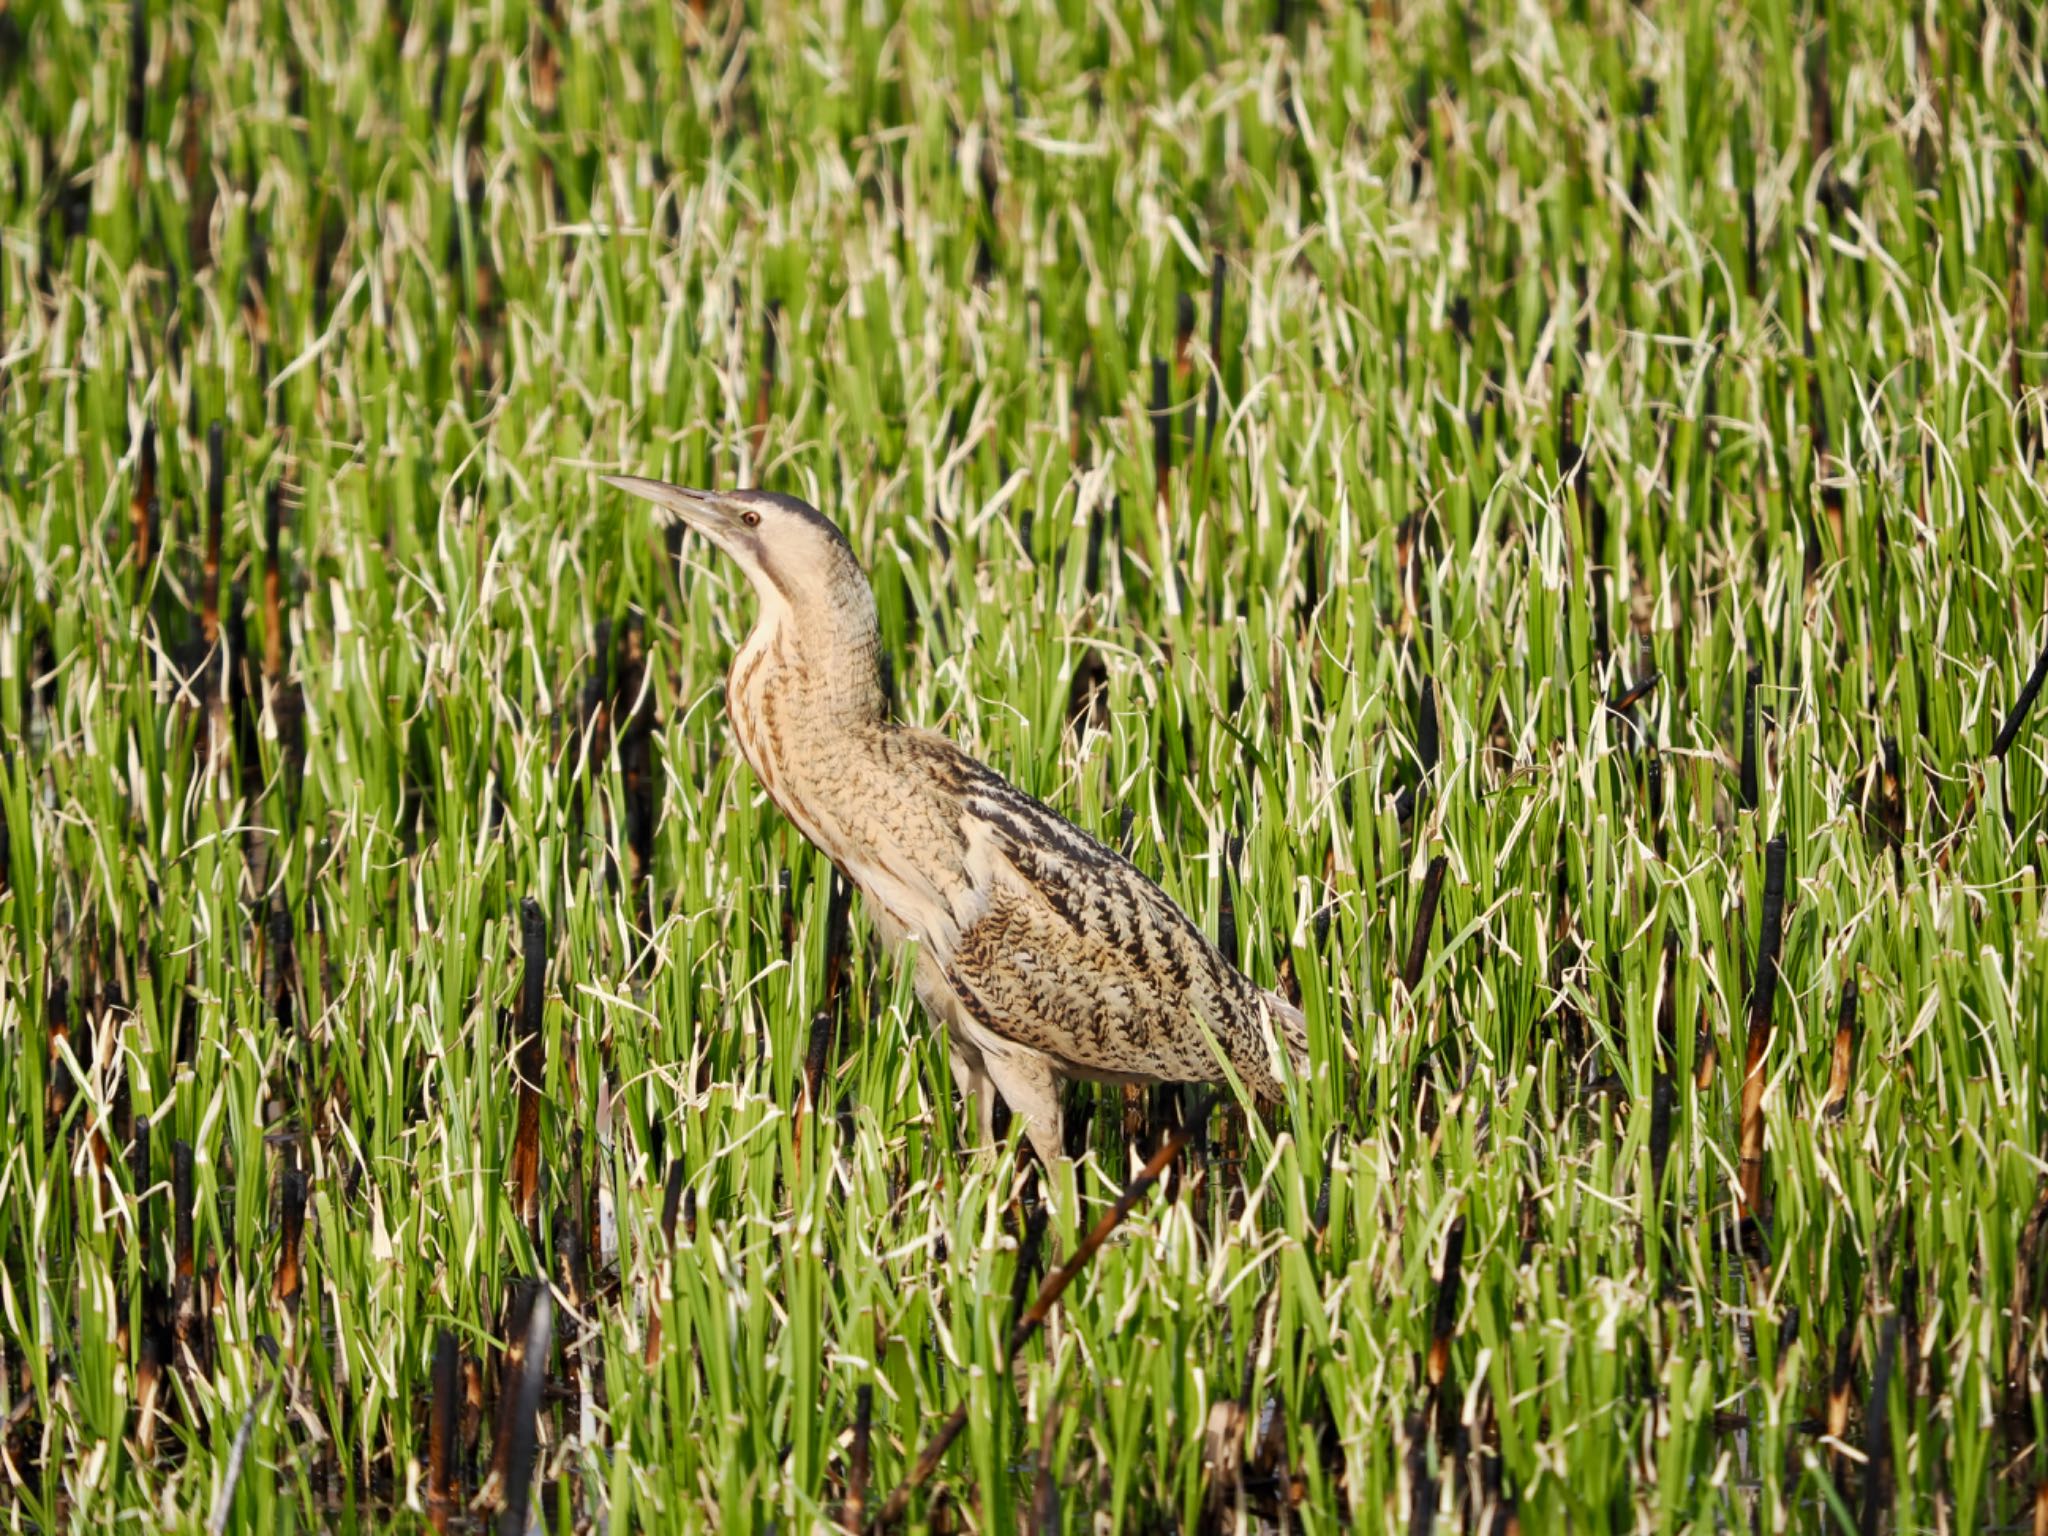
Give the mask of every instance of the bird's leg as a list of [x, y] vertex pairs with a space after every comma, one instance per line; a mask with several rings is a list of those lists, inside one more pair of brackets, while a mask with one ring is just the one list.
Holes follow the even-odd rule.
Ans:
[[993, 1125], [995, 1092], [983, 1053], [972, 1041], [965, 1038], [957, 1027], [948, 1027], [949, 1057], [956, 1086], [962, 1096], [963, 1112], [972, 1106], [978, 1135], [978, 1145], [987, 1146], [994, 1142]]
[[1050, 1059], [1034, 1051], [1018, 1047], [985, 1052], [988, 1076], [1014, 1114], [1022, 1116], [1028, 1137], [1042, 1164], [1049, 1169], [1064, 1155], [1063, 1112], [1060, 1078]]

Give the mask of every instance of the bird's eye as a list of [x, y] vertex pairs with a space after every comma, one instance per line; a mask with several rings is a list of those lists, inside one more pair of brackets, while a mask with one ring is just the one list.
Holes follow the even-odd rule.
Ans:
[[761, 521], [761, 517], [758, 511], [749, 509], [741, 512], [741, 520], [745, 526], [751, 528], [758, 527]]

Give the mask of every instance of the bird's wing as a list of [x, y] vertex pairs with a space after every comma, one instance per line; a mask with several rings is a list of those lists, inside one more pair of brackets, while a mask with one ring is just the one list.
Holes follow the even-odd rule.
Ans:
[[957, 754], [958, 789], [970, 869], [986, 905], [956, 936], [942, 962], [962, 1006], [984, 1029], [1057, 1058], [1075, 1073], [1111, 1077], [1205, 1082], [1222, 1076], [1215, 1051], [1221, 1049], [1254, 1092], [1268, 1098], [1277, 1090], [1267, 1038], [1278, 1024], [1262, 993], [1237, 972], [1163, 891], [1129, 862], [965, 754]]

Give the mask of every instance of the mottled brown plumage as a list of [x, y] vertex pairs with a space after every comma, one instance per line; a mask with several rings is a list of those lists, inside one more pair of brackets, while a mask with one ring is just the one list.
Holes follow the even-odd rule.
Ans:
[[1225, 1059], [1251, 1092], [1268, 1103], [1281, 1097], [1281, 1052], [1304, 1068], [1307, 1036], [1298, 1010], [1242, 977], [1157, 885], [1113, 852], [938, 734], [889, 721], [880, 684], [875, 606], [866, 576], [839, 529], [800, 500], [763, 492], [710, 493], [620, 476], [609, 481], [704, 535], [739, 564], [759, 596], [758, 620], [731, 664], [726, 700], [736, 742], [772, 801], [860, 890], [889, 949], [915, 943], [914, 989], [927, 1012], [946, 1026], [953, 1071], [988, 1135], [994, 1088], [1023, 1120], [1036, 1151], [1048, 1160], [1061, 1154], [1060, 1079], [1137, 1082], [1220, 1080]]

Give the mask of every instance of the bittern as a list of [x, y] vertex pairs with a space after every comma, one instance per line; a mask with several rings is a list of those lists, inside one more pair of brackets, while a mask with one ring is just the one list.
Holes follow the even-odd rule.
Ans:
[[995, 1090], [1021, 1119], [1035, 1152], [1048, 1163], [1063, 1153], [1061, 1085], [1068, 1078], [1123, 1083], [1220, 1081], [1227, 1064], [1261, 1102], [1282, 1097], [1282, 1052], [1297, 1070], [1307, 1065], [1306, 1028], [1297, 1008], [1242, 976], [1157, 884], [1111, 850], [939, 734], [892, 721], [884, 701], [875, 603], [867, 576], [841, 529], [801, 499], [755, 489], [718, 493], [630, 477], [605, 477], [719, 548], [746, 574], [759, 602], [755, 625], [731, 662], [725, 701], [735, 741], [771, 800], [859, 891], [888, 950], [915, 942], [914, 991], [927, 1014], [946, 1028], [952, 1069], [962, 1096], [973, 1101], [982, 1139], [991, 1139]]

